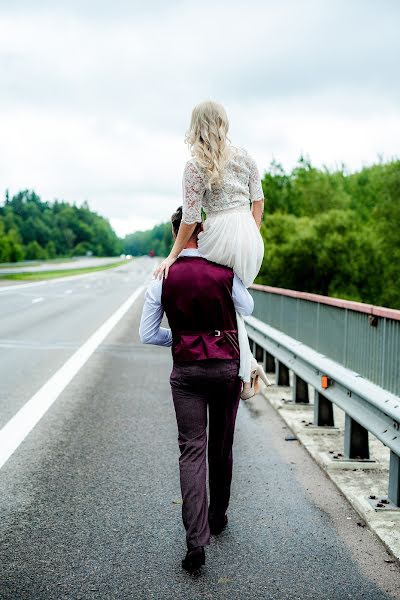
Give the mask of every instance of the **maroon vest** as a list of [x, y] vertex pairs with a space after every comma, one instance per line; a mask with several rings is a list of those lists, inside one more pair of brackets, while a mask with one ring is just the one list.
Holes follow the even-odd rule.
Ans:
[[233, 270], [229, 268], [195, 256], [184, 256], [177, 259], [170, 269], [167, 279], [163, 280], [162, 302], [172, 333], [172, 353], [174, 361], [193, 361], [211, 359], [239, 359], [239, 353], [236, 314], [232, 298]]

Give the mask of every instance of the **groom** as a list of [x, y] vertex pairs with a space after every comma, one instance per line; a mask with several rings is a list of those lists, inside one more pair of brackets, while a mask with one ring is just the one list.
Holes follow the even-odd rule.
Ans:
[[[239, 366], [239, 350], [235, 310], [244, 315], [250, 315], [254, 307], [251, 295], [230, 268], [208, 261], [201, 257], [197, 248], [197, 236], [202, 226], [198, 224], [186, 246], [170, 269], [166, 280], [153, 279], [147, 291], [139, 331], [142, 343], [172, 346], [173, 367], [170, 382], [178, 429], [180, 481], [182, 496], [182, 513], [188, 551], [182, 563], [183, 567], [191, 573], [205, 563], [204, 546], [210, 543], [210, 534], [219, 534], [227, 523], [226, 511], [229, 503], [232, 474], [232, 448], [236, 416], [240, 398], [241, 382], [238, 376]], [[208, 508], [206, 483], [207, 405], [209, 413], [209, 429], [208, 452], [210, 503]], [[177, 235], [182, 217], [182, 210], [180, 206], [171, 218], [174, 239]], [[159, 327], [165, 311], [171, 329]]]

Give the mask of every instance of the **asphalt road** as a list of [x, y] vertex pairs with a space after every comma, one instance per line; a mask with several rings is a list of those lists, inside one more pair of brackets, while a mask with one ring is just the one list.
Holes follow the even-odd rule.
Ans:
[[[239, 407], [234, 447], [234, 476], [228, 528], [206, 548], [206, 565], [201, 575], [193, 579], [179, 566], [185, 551], [179, 484], [177, 430], [169, 388], [170, 350], [140, 345], [137, 332], [142, 303], [141, 296], [111, 331], [0, 470], [0, 600], [173, 600], [217, 599], [330, 600], [357, 599], [379, 600], [400, 598], [400, 573], [398, 563], [385, 562], [392, 558], [370, 531], [357, 525], [358, 516], [297, 441], [284, 441], [288, 429], [271, 407], [262, 415], [252, 412], [244, 402]], [[151, 259], [140, 259], [125, 266], [79, 279], [0, 292], [0, 416], [4, 425], [128, 297], [147, 279], [152, 267]]]
[[0, 263], [0, 275], [20, 273], [33, 273], [45, 271], [51, 271], [67, 269], [75, 270], [76, 269], [95, 267], [117, 262], [122, 260], [118, 255], [113, 257], [91, 257], [79, 258], [72, 260], [44, 262], [41, 264], [36, 264], [32, 266], [27, 262], [22, 262], [14, 264], [7, 264], [7, 266], [3, 266]]

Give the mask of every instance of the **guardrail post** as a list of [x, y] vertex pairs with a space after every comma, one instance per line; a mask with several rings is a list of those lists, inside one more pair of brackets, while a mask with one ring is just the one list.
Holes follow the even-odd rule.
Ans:
[[319, 426], [329, 426], [334, 427], [333, 403], [315, 389], [314, 392], [314, 425]]
[[288, 386], [290, 385], [289, 374], [289, 369], [282, 363], [276, 359], [275, 365], [276, 381], [276, 385], [281, 386]]
[[368, 430], [363, 427], [346, 413], [345, 418], [344, 445], [344, 453], [347, 458], [369, 459]]
[[265, 370], [267, 373], [271, 373], [275, 372], [275, 358], [269, 352], [265, 351]]
[[294, 372], [293, 391], [293, 398], [294, 402], [301, 403], [309, 403], [308, 384], [295, 373]]
[[396, 505], [400, 507], [400, 457], [391, 450], [390, 455], [389, 474], [389, 478], [388, 499]]
[[265, 363], [264, 362], [264, 350], [261, 346], [256, 343], [255, 344], [255, 358], [257, 362]]

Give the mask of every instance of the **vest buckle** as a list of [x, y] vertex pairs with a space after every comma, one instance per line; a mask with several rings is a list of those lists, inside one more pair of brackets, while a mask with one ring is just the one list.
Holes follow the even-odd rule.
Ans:
[[214, 330], [214, 336], [219, 336], [221, 335], [221, 331], [219, 330]]

